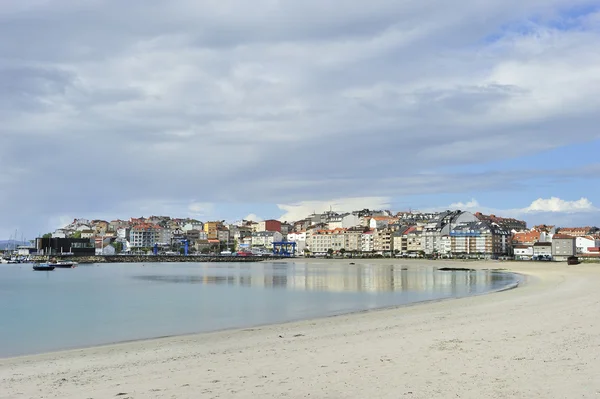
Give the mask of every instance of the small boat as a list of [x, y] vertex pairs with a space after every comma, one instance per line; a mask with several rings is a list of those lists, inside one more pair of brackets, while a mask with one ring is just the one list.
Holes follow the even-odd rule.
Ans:
[[580, 264], [578, 257], [574, 256], [570, 256], [569, 258], [568, 256], [567, 263], [569, 265], [576, 265]]
[[51, 266], [53, 266], [57, 268], [75, 268], [78, 264], [77, 262], [69, 261], [60, 261], [56, 262], [52, 262], [48, 264]]
[[36, 271], [51, 271], [55, 269], [55, 267], [51, 265], [47, 264], [36, 264], [33, 266], [33, 270]]

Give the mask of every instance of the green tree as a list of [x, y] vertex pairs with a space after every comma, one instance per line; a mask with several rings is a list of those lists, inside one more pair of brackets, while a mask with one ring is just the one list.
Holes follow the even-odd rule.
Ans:
[[201, 253], [204, 254], [208, 254], [210, 251], [211, 250], [207, 247], [205, 247], [201, 249]]
[[52, 233], [47, 233], [43, 235], [42, 238], [52, 238]]
[[80, 239], [81, 237], [81, 231], [76, 231], [76, 233], [75, 231], [71, 237], [75, 239]]
[[327, 251], [328, 256], [330, 256], [330, 258], [333, 254], [334, 250], [331, 248], [330, 247]]
[[340, 252], [342, 256], [343, 258], [346, 252], [346, 249], [345, 248], [341, 248], [339, 252]]

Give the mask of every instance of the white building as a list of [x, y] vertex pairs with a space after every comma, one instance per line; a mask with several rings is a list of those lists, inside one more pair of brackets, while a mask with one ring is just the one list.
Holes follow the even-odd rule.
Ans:
[[190, 230], [196, 230], [203, 231], [204, 229], [204, 225], [203, 223], [198, 221], [193, 221], [195, 222], [190, 222], [185, 224], [181, 229], [182, 230], [185, 232], [189, 231]]
[[281, 233], [274, 231], [265, 231], [261, 232], [256, 232], [252, 234], [251, 242], [253, 247], [263, 247], [269, 249], [273, 249], [273, 242], [279, 242], [283, 240], [283, 236]]
[[298, 254], [304, 254], [304, 250], [306, 249], [307, 243], [307, 235], [305, 231], [301, 232], [297, 232], [289, 233], [287, 235], [287, 241], [291, 242], [295, 242], [297, 244], [296, 246]]
[[596, 248], [600, 247], [600, 240], [592, 236], [583, 236], [579, 237], [576, 237], [576, 246], [578, 254], [597, 253], [597, 251], [591, 250], [590, 252], [590, 248]]
[[347, 229], [352, 227], [359, 226], [361, 223], [360, 217], [351, 213], [342, 215], [332, 216], [328, 221], [328, 230], [343, 229]]
[[513, 248], [513, 252], [515, 259], [520, 260], [530, 260], [533, 256], [534, 254], [533, 245], [528, 245], [522, 244], [524, 245], [515, 245]]
[[370, 252], [374, 250], [374, 235], [372, 231], [368, 231], [361, 234], [361, 251], [364, 252]]

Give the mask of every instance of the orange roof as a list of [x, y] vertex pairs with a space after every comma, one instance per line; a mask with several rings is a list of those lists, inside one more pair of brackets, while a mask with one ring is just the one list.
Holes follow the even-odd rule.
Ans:
[[563, 234], [554, 234], [552, 238], [553, 239], [575, 239], [575, 237], [569, 235]]

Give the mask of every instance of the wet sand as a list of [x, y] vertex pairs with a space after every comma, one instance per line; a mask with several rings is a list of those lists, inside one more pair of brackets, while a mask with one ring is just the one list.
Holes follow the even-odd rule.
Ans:
[[[0, 398], [270, 398], [576, 398], [599, 397], [600, 391], [600, 265], [568, 266], [564, 263], [502, 262], [436, 262], [438, 267], [504, 268], [527, 275], [526, 282], [517, 289], [485, 295], [257, 328], [152, 340], [0, 360]], [[369, 261], [417, 266], [423, 261], [389, 260]]]

